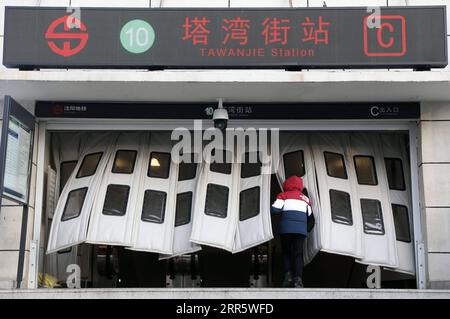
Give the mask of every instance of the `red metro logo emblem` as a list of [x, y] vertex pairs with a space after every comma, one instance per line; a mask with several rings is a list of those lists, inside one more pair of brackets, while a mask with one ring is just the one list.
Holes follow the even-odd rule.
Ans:
[[[89, 37], [86, 26], [79, 20], [73, 17], [68, 16], [64, 16], [53, 21], [48, 28], [45, 37], [51, 50], [55, 53], [62, 56], [67, 57], [74, 55], [80, 52], [85, 46]], [[64, 32], [58, 32], [56, 29], [62, 25]], [[62, 48], [57, 44], [62, 45]], [[70, 32], [72, 31], [78, 31], [76, 32]], [[75, 46], [71, 46], [75, 44]]]

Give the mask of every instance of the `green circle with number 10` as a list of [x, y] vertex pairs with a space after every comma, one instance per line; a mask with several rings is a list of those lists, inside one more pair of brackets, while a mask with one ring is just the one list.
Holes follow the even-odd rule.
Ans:
[[128, 51], [135, 54], [139, 54], [145, 52], [151, 48], [155, 40], [155, 34], [154, 30], [150, 24], [142, 20], [137, 19], [127, 22], [122, 28], [120, 35], [120, 40], [123, 47]]

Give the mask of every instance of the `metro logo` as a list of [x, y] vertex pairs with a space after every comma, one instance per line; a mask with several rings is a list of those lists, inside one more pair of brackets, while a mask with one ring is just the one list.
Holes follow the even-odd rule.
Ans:
[[373, 28], [369, 27], [368, 22], [369, 16], [364, 17], [364, 52], [366, 56], [373, 57], [404, 57], [407, 51], [406, 42], [406, 24], [405, 17], [398, 15], [382, 15], [373, 17], [380, 23], [379, 27]]
[[[74, 55], [80, 52], [85, 46], [89, 37], [86, 26], [79, 20], [74, 17], [64, 16], [53, 21], [48, 28], [45, 37], [51, 50], [55, 53], [62, 56], [67, 57]], [[71, 48], [71, 40], [79, 40], [78, 44]], [[56, 29], [62, 25], [65, 32], [57, 32]], [[56, 42], [60, 42], [62, 41], [54, 41], [56, 40], [66, 40], [62, 42], [62, 43], [63, 47], [59, 47]], [[74, 30], [78, 30], [82, 32], [69, 32]], [[74, 25], [77, 27], [70, 27]]]

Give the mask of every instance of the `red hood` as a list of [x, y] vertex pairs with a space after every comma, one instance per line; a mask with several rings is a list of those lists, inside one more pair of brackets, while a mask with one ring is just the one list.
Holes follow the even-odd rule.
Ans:
[[283, 182], [283, 187], [284, 191], [298, 191], [302, 192], [303, 186], [303, 182], [301, 177], [296, 176], [292, 176], [285, 180], [284, 184]]

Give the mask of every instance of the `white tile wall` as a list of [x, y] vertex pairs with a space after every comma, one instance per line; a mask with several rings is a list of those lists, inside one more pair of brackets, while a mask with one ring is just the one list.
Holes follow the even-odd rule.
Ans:
[[442, 281], [436, 282], [438, 281], [432, 281], [431, 283], [430, 281], [429, 287], [430, 289], [441, 290], [450, 290], [450, 281]]
[[[0, 245], [0, 280], [7, 279], [15, 279], [17, 270], [18, 252], [20, 245], [22, 221], [22, 207], [7, 207], [3, 206], [0, 215], [0, 234], [2, 234]], [[34, 209], [30, 208], [28, 214], [27, 235], [25, 249], [25, 259], [29, 253], [30, 243], [32, 236], [34, 221]], [[28, 260], [24, 264], [24, 276], [26, 273], [26, 268], [28, 265]]]
[[429, 281], [449, 281], [450, 275], [450, 254], [442, 254], [432, 253], [428, 255], [429, 267]]
[[449, 144], [450, 136], [450, 121], [424, 121], [420, 123], [421, 139], [421, 154], [422, 162], [450, 162], [450, 148]]
[[[0, 251], [5, 250], [18, 250], [20, 245], [21, 229], [22, 223], [23, 206], [17, 206], [17, 203], [7, 200], [3, 199], [2, 202], [3, 205], [1, 210], [0, 219], [0, 232], [1, 236], [0, 245]], [[30, 207], [28, 212], [27, 229], [26, 250], [29, 250], [29, 246], [32, 236], [34, 221], [34, 209]], [[14, 206], [5, 206], [7, 205], [16, 205]], [[1, 267], [0, 270], [1, 273]]]
[[428, 252], [450, 252], [450, 240], [449, 236], [450, 232], [450, 207], [448, 208], [430, 208], [426, 209], [426, 216], [427, 238]]
[[18, 259], [18, 255], [19, 255], [17, 251], [0, 251], [0, 280], [16, 280], [17, 272]]
[[[449, 238], [450, 228], [450, 201], [449, 196], [445, 195], [450, 193], [450, 164], [423, 164], [420, 170], [420, 180], [423, 180], [421, 199], [425, 208], [427, 235], [428, 263], [428, 271], [430, 281], [435, 282], [444, 281], [448, 282], [450, 277], [450, 242]], [[421, 162], [450, 162], [450, 149], [448, 146], [448, 141], [450, 137], [450, 121], [422, 121], [419, 126], [419, 132], [421, 148], [419, 156]], [[430, 102], [421, 104], [421, 118], [425, 120], [440, 119], [438, 120], [450, 119], [450, 103], [446, 102]], [[437, 206], [432, 208], [428, 206]]]
[[425, 102], [421, 103], [421, 119], [424, 120], [450, 120], [450, 102]]
[[450, 177], [450, 163], [448, 164], [423, 164], [420, 169], [422, 172], [423, 180], [424, 206], [429, 207], [450, 207]]
[[228, 0], [151, 0], [151, 6], [154, 7], [228, 7]]
[[4, 206], [1, 208], [0, 219], [0, 232], [1, 236], [0, 245], [0, 250], [19, 250], [21, 232], [22, 218], [22, 206], [14, 206], [12, 207]]

